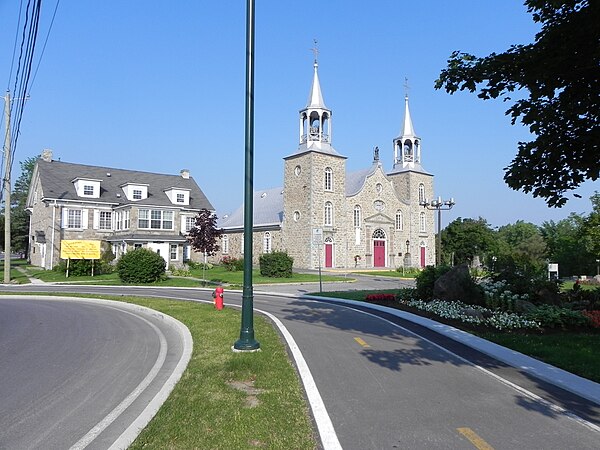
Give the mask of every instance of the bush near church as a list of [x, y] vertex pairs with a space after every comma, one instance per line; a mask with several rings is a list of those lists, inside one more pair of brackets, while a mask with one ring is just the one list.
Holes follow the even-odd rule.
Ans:
[[165, 272], [166, 262], [159, 254], [144, 248], [139, 248], [128, 252], [121, 257], [117, 263], [117, 271], [120, 279], [126, 283], [151, 283], [164, 278]]
[[292, 276], [293, 258], [288, 255], [287, 252], [274, 252], [272, 253], [268, 253], [261, 255], [259, 259], [260, 267], [260, 274], [267, 277], [282, 278], [291, 278]]

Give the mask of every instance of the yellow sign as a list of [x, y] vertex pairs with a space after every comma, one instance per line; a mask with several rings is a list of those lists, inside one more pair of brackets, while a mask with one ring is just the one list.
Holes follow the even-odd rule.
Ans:
[[101, 253], [101, 241], [91, 240], [61, 240], [61, 248], [60, 257], [63, 259], [100, 259]]

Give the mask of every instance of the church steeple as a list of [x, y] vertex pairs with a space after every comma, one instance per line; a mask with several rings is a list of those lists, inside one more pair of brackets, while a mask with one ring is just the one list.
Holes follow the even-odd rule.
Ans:
[[415, 134], [409, 107], [408, 95], [405, 95], [405, 109], [403, 127], [400, 135], [393, 140], [394, 148], [394, 169], [420, 169], [421, 159], [421, 139]]
[[321, 89], [318, 73], [318, 64], [317, 57], [318, 51], [315, 40], [315, 48], [312, 49], [315, 54], [313, 79], [306, 107], [300, 111], [299, 124], [299, 151], [316, 151], [338, 155], [331, 145], [331, 118], [332, 112], [325, 105]]

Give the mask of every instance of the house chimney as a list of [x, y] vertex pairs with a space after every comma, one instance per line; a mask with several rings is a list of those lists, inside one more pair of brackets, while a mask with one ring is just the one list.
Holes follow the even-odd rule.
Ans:
[[190, 175], [190, 171], [187, 169], [183, 169], [180, 171], [181, 177], [185, 179], [189, 179]]
[[44, 149], [41, 154], [42, 161], [43, 160], [47, 162], [51, 162], [53, 154], [51, 149]]

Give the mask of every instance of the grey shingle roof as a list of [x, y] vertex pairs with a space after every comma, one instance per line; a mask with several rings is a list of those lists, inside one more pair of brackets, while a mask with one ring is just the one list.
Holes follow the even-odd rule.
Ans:
[[346, 196], [352, 196], [358, 193], [365, 183], [367, 177], [374, 173], [378, 166], [378, 163], [375, 163], [368, 168], [346, 174]]
[[391, 171], [386, 174], [389, 175], [405, 172], [409, 172], [411, 171], [433, 176], [432, 174], [424, 170], [420, 163], [414, 163], [414, 167], [412, 168], [403, 168], [401, 164], [397, 164]]
[[[283, 187], [278, 187], [264, 190], [255, 191], [253, 195], [253, 226], [256, 227], [274, 225], [280, 225], [283, 219]], [[239, 228], [244, 226], [244, 206], [243, 204], [229, 216], [223, 216], [218, 218], [218, 227], [226, 228]]]
[[42, 183], [44, 198], [53, 199], [76, 200], [83, 200], [77, 196], [73, 182], [74, 178], [85, 178], [101, 180], [101, 186], [100, 199], [87, 199], [119, 205], [131, 204], [124, 194], [121, 186], [127, 183], [142, 184], [148, 184], [148, 198], [135, 202], [142, 205], [157, 206], [173, 206], [164, 191], [174, 187], [190, 190], [190, 204], [185, 208], [198, 209], [206, 208], [210, 210], [215, 210], [192, 176], [186, 179], [179, 175], [170, 175], [104, 167], [92, 166], [56, 161], [46, 161], [40, 158], [37, 162], [39, 175]]

